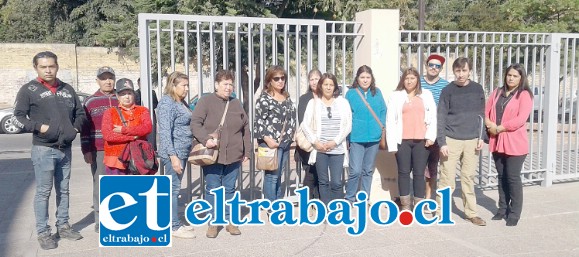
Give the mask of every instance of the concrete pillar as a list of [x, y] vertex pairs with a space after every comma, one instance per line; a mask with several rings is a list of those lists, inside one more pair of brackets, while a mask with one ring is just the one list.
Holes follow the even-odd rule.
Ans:
[[[367, 10], [356, 14], [356, 22], [362, 23], [359, 32], [364, 35], [356, 40], [356, 48], [355, 69], [362, 65], [367, 65], [371, 67], [373, 71], [377, 86], [382, 92], [386, 101], [391, 93], [396, 87], [399, 79], [399, 59], [398, 55], [399, 41], [399, 10]], [[374, 174], [370, 196], [370, 202], [376, 202], [382, 200], [391, 199], [398, 196], [397, 175], [397, 167], [394, 155], [385, 151], [379, 151], [376, 161], [376, 170]]]

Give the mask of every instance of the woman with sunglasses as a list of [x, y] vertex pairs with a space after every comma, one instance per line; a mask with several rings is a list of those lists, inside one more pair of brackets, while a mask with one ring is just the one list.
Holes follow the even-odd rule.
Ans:
[[[370, 194], [372, 178], [375, 166], [375, 161], [379, 148], [379, 144], [386, 118], [386, 105], [380, 89], [376, 87], [375, 80], [372, 70], [369, 66], [363, 65], [357, 71], [353, 84], [347, 92], [345, 97], [348, 101], [350, 105], [352, 114], [352, 129], [350, 137], [349, 164], [349, 173], [348, 180], [346, 184], [346, 194], [345, 199], [351, 202], [355, 201], [358, 190], [363, 191], [369, 195]], [[379, 119], [381, 124], [378, 123], [368, 108], [370, 107]], [[365, 102], [370, 106], [368, 107]]]
[[396, 152], [396, 159], [398, 166], [398, 184], [400, 195], [401, 210], [411, 210], [413, 202], [410, 195], [410, 172], [413, 176], [412, 185], [414, 196], [414, 205], [425, 198], [425, 181], [424, 174], [430, 152], [426, 148], [432, 145], [436, 139], [437, 127], [437, 115], [436, 105], [431, 92], [426, 89], [422, 90], [418, 72], [415, 68], [407, 68], [403, 73], [396, 89], [390, 96], [388, 102], [388, 109], [386, 125], [387, 133], [387, 142], [389, 142], [389, 152]]
[[[315, 164], [318, 175], [320, 198], [323, 203], [327, 205], [331, 201], [337, 199], [343, 199], [344, 193], [342, 179], [343, 169], [348, 166], [348, 155], [346, 142], [346, 138], [350, 133], [352, 126], [352, 120], [350, 106], [347, 100], [340, 96], [340, 92], [335, 75], [328, 73], [324, 73], [321, 77], [317, 85], [316, 93], [318, 97], [317, 101], [310, 100], [306, 108], [303, 121], [304, 125], [302, 128], [306, 137], [313, 145], [314, 149], [310, 154], [308, 163], [312, 165]], [[316, 123], [316, 130], [312, 131], [312, 122]]]
[[282, 173], [285, 166], [289, 158], [289, 151], [295, 129], [295, 121], [296, 112], [295, 108], [286, 89], [287, 74], [283, 67], [277, 65], [269, 68], [266, 73], [265, 78], [264, 90], [257, 100], [255, 108], [256, 115], [254, 129], [254, 133], [259, 145], [263, 147], [266, 146], [272, 149], [278, 149], [278, 170], [265, 171], [264, 178], [263, 192], [266, 199], [273, 201], [283, 197], [283, 192], [280, 186]]

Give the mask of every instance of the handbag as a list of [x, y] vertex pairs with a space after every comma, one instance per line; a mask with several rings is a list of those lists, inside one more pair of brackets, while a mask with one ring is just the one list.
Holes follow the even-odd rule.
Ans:
[[[153, 175], [157, 172], [158, 168], [158, 162], [157, 157], [152, 144], [145, 140], [137, 139], [127, 143], [127, 144], [118, 158], [124, 165], [129, 172], [133, 175]], [[121, 111], [119, 107], [115, 107], [119, 115], [122, 122], [123, 126], [127, 127], [127, 123], [123, 116]]]
[[[267, 145], [263, 146], [259, 146], [257, 150], [256, 163], [256, 167], [258, 170], [271, 171], [276, 171], [279, 167], [279, 162], [277, 154], [278, 149], [274, 149], [270, 148]], [[285, 133], [285, 129], [287, 120], [283, 122], [282, 132], [278, 140], [278, 141], [282, 138]]]
[[355, 90], [361, 98], [364, 103], [374, 118], [381, 128], [381, 137], [379, 143], [379, 149], [382, 150], [386, 150], [388, 149], [387, 145], [386, 136], [386, 131], [385, 126], [381, 123], [379, 119], [373, 110], [363, 96], [360, 91], [356, 88]]
[[209, 148], [204, 145], [196, 140], [195, 139], [196, 143], [189, 154], [188, 162], [194, 165], [204, 166], [209, 165], [216, 163], [218, 157], [219, 147], [219, 142], [222, 129], [225, 119], [227, 111], [228, 111], [229, 101], [228, 101], [221, 119], [220, 123], [217, 128], [213, 133], [209, 134], [215, 141], [217, 145], [213, 148]]
[[[309, 152], [313, 151], [314, 148], [312, 143], [308, 140], [304, 133], [302, 128], [303, 124], [303, 122], [298, 127], [294, 136], [294, 140], [300, 149], [305, 150], [303, 151]], [[312, 132], [313, 130], [315, 134], [316, 128], [315, 118], [316, 116], [316, 102], [314, 98], [314, 112], [311, 120]]]

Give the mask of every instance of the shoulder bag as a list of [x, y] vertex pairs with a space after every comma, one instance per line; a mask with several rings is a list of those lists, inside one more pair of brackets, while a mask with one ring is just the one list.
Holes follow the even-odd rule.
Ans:
[[213, 133], [209, 134], [217, 144], [214, 148], [208, 148], [204, 145], [196, 140], [194, 140], [198, 142], [194, 146], [190, 153], [188, 158], [188, 162], [194, 165], [204, 166], [209, 165], [216, 163], [218, 155], [219, 149], [219, 142], [221, 134], [227, 111], [228, 111], [229, 102], [228, 100], [223, 114], [219, 125]]
[[[305, 150], [303, 151], [309, 152], [313, 151], [314, 148], [312, 143], [308, 140], [304, 133], [302, 128], [303, 124], [303, 122], [298, 127], [294, 136], [294, 140], [300, 149]], [[316, 133], [316, 124], [315, 122], [316, 118], [316, 114], [317, 104], [315, 98], [314, 99], [314, 110], [311, 121], [311, 128], [314, 133]]]
[[[127, 143], [127, 144], [118, 158], [124, 165], [129, 172], [134, 175], [153, 175], [157, 172], [158, 168], [158, 161], [152, 144], [145, 140], [137, 139]], [[127, 123], [123, 116], [121, 111], [119, 107], [115, 107], [117, 111], [124, 126], [126, 127]]]

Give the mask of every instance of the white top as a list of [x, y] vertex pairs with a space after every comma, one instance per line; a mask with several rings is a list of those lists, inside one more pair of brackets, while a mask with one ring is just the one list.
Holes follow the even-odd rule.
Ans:
[[[313, 144], [321, 138], [321, 131], [325, 129], [322, 125], [322, 116], [327, 116], [326, 106], [318, 99], [313, 99], [308, 102], [302, 123], [300, 125], [308, 141]], [[332, 115], [335, 111], [340, 114], [339, 125], [339, 129], [337, 134], [332, 140], [342, 147], [342, 149], [347, 149], [346, 142], [346, 138], [351, 131], [352, 123], [352, 115], [350, 106], [348, 101], [341, 96], [338, 96], [334, 101], [332, 108]], [[308, 163], [313, 165], [316, 161], [317, 152], [315, 148], [311, 153]], [[347, 167], [349, 162], [348, 159], [348, 151], [344, 151], [345, 155], [343, 166]], [[312, 118], [316, 125], [316, 131], [312, 131]], [[313, 117], [314, 113], [314, 108], [318, 108], [315, 112], [315, 117]]]
[[[397, 145], [401, 144], [403, 131], [402, 112], [404, 103], [408, 100], [407, 94], [405, 90], [394, 91], [390, 96], [387, 102], [386, 132], [389, 152], [397, 152]], [[418, 95], [423, 101], [425, 113], [425, 117], [424, 121], [426, 125], [426, 133], [424, 138], [435, 142], [437, 134], [437, 108], [432, 93], [426, 89], [422, 89], [422, 94]]]

